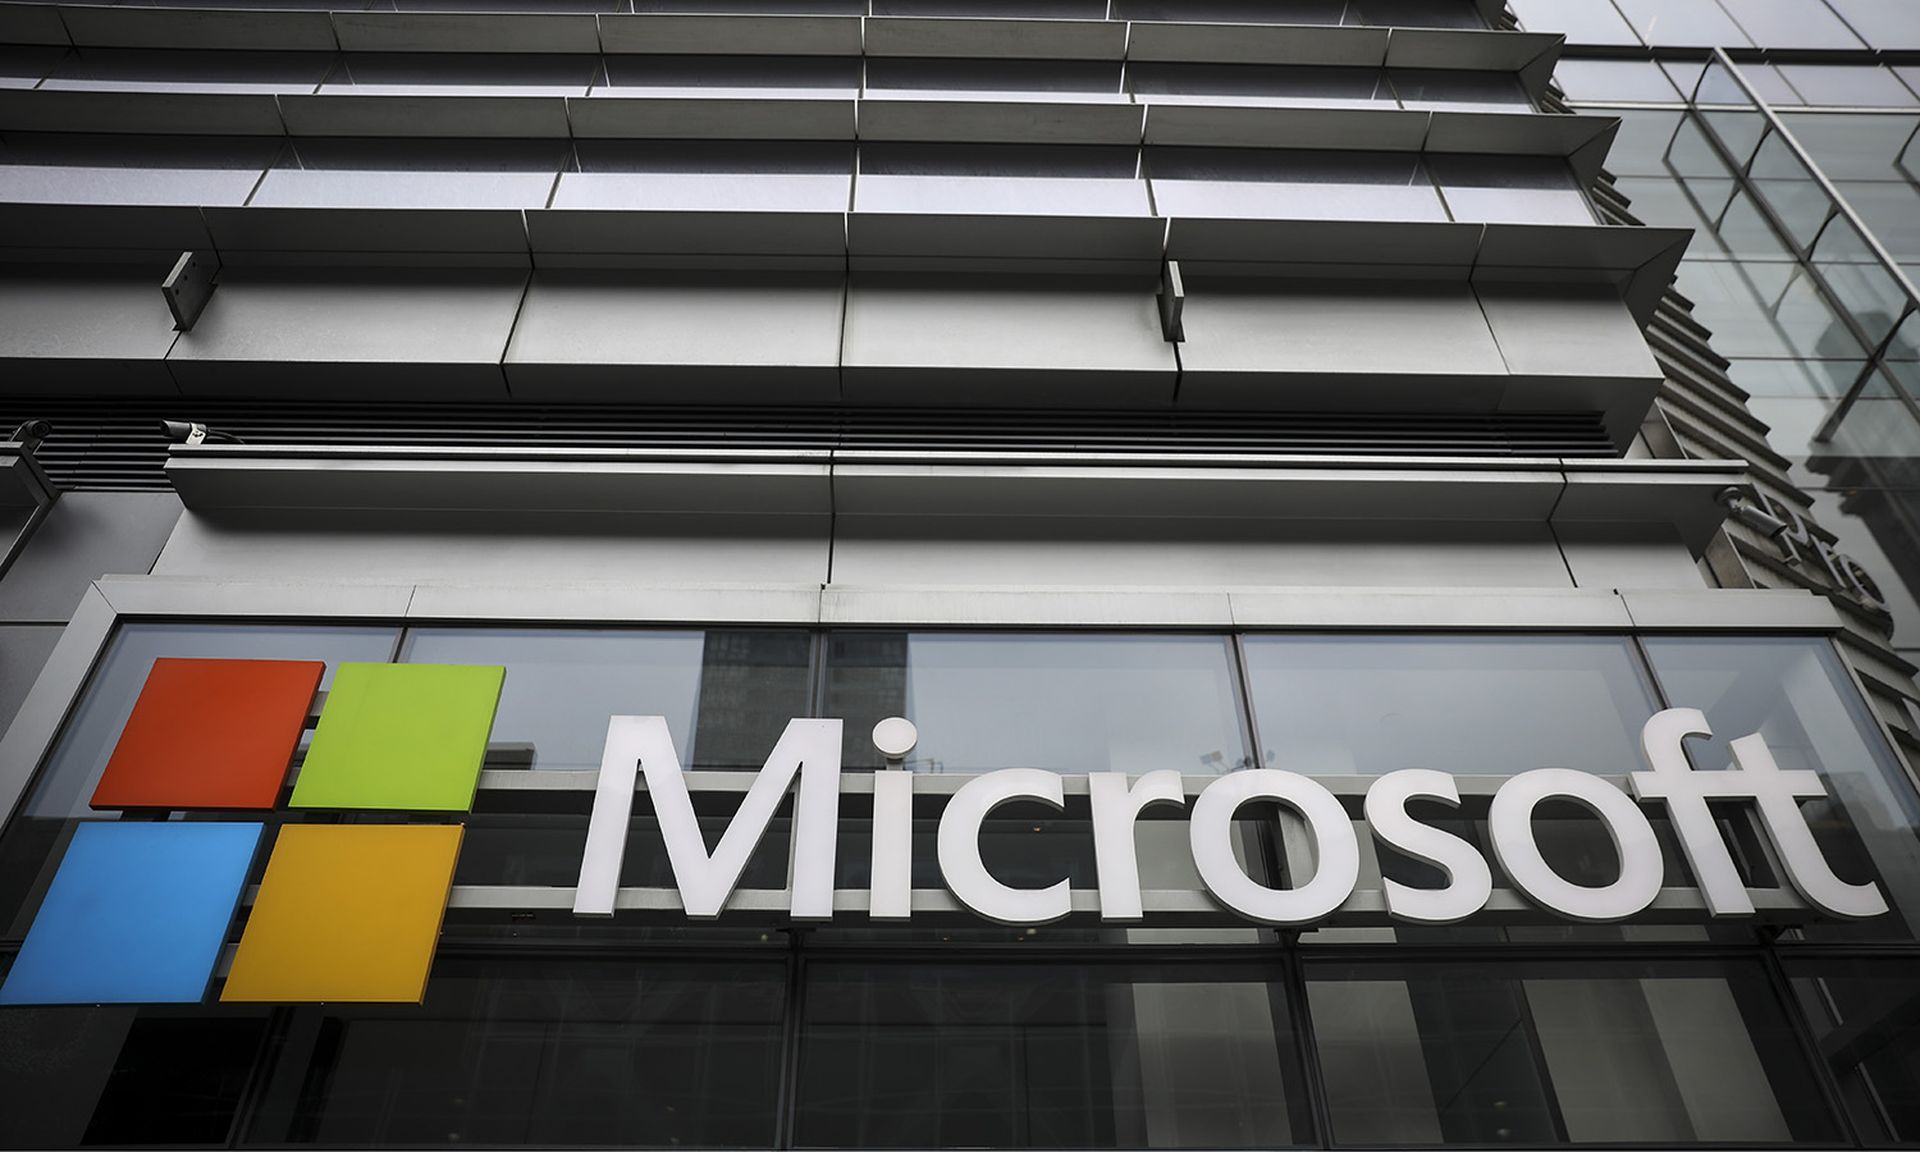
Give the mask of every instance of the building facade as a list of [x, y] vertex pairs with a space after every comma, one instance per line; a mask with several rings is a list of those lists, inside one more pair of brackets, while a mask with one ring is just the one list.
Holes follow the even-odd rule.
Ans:
[[1903, 1145], [1920, 1139], [1920, 695], [1915, 694], [1913, 173], [1920, 10], [1889, 0], [988, 0], [586, 0], [287, 6], [0, 3], [0, 425], [19, 430], [0, 450], [0, 1145], [962, 1148]]

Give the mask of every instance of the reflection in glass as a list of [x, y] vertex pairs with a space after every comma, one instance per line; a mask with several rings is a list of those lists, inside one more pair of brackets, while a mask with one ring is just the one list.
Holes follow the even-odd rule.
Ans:
[[985, 964], [853, 964], [817, 962], [809, 967], [801, 1029], [796, 1142], [800, 1147], [1267, 1147], [1303, 1142], [1309, 1132], [1283, 988], [1276, 971], [1247, 965]]
[[1812, 770], [1823, 776], [1831, 797], [1803, 802], [1801, 808], [1834, 874], [1849, 882], [1878, 881], [1893, 911], [1875, 920], [1848, 923], [1820, 922], [1802, 930], [1816, 939], [1913, 938], [1920, 917], [1920, 804], [1874, 726], [1829, 644], [1824, 639], [1739, 637], [1735, 638], [1650, 638], [1644, 643], [1659, 682], [1670, 701], [1704, 710], [1715, 738], [1687, 742], [1695, 769], [1716, 770], [1731, 766], [1729, 739], [1760, 732], [1782, 770]]
[[498, 1144], [771, 1147], [774, 1137], [785, 971], [781, 964], [686, 964], [567, 959], [465, 960], [441, 956], [421, 1005], [299, 1007], [269, 1054], [271, 1070], [247, 1139], [250, 1144]]
[[97, 1007], [9, 1008], [0, 1014], [0, 1147], [47, 1148], [87, 1145], [180, 1145], [227, 1146], [269, 1024], [266, 1008], [195, 1007], [191, 1009], [115, 1006]]
[[874, 723], [887, 716], [903, 715], [917, 724], [920, 739], [906, 766], [916, 771], [970, 773], [1031, 766], [1071, 774], [1105, 771], [1140, 773], [1162, 768], [1191, 773], [1226, 772], [1248, 763], [1227, 643], [1210, 636], [957, 634], [846, 632], [829, 637], [827, 714], [846, 719], [845, 765], [875, 769], [883, 765], [868, 736]]
[[810, 640], [804, 632], [709, 631], [663, 632], [428, 628], [411, 632], [403, 659], [411, 663], [504, 664], [508, 670], [489, 744], [489, 766], [591, 770], [599, 767], [610, 715], [664, 715], [685, 767], [759, 769], [791, 718], [806, 715]]
[[1845, 1108], [1864, 1141], [1869, 1144], [1910, 1143], [1920, 1138], [1920, 978], [1909, 959], [1838, 959], [1815, 961], [1791, 961], [1786, 965], [1798, 1006], [1810, 1020], [1818, 1049], [1838, 1084]]
[[1777, 1142], [1832, 1138], [1832, 1127], [1778, 1002], [1759, 965], [1633, 961], [1622, 958], [1594, 964], [1306, 964], [1306, 990], [1336, 1142], [1347, 1144], [1537, 1144], [1723, 1141]]
[[1267, 766], [1313, 775], [1377, 775], [1411, 766], [1469, 775], [1506, 775], [1541, 767], [1564, 767], [1607, 775], [1637, 769], [1639, 728], [1657, 707], [1626, 641], [1603, 638], [1379, 637], [1254, 636], [1244, 641], [1250, 690]]

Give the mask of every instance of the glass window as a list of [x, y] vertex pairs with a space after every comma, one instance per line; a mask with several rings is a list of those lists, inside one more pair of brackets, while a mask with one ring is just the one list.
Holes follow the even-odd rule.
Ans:
[[918, 99], [947, 95], [969, 100], [991, 99], [996, 97], [1057, 99], [1065, 95], [1077, 100], [1099, 96], [1121, 101], [1121, 64], [1107, 61], [929, 59], [912, 57], [873, 57], [866, 61], [866, 84], [868, 96], [895, 94]]
[[24, 203], [218, 205], [243, 205], [264, 171], [282, 151], [282, 140], [233, 137], [74, 135], [43, 133], [7, 133], [0, 141], [0, 201]]
[[13, 925], [6, 935], [23, 936], [32, 910], [52, 873], [51, 865], [76, 819], [98, 817], [87, 805], [156, 658], [163, 656], [211, 658], [321, 660], [327, 664], [324, 688], [340, 662], [386, 662], [392, 653], [397, 634], [390, 628], [316, 627], [133, 623], [120, 626], [14, 821], [0, 838], [0, 925]]
[[248, 203], [275, 207], [321, 207], [510, 208], [545, 207], [569, 150], [561, 141], [419, 139], [397, 140], [308, 138], [297, 141], [264, 178]]
[[1380, 69], [1244, 64], [1140, 62], [1127, 66], [1128, 87], [1145, 102], [1334, 107], [1363, 106], [1395, 98]]
[[1386, 153], [1151, 147], [1146, 150], [1146, 165], [1157, 205], [1162, 215], [1224, 218], [1446, 220], [1446, 212], [1417, 153]]
[[1883, 50], [1920, 49], [1920, 9], [1907, 0], [1827, 0], [1841, 17], [1864, 39], [1869, 47]]
[[490, 767], [590, 770], [599, 768], [610, 715], [665, 715], [684, 767], [759, 769], [791, 718], [808, 715], [809, 636], [798, 631], [651, 632], [429, 628], [410, 631], [402, 659], [409, 663], [502, 664], [508, 668], [487, 754]]
[[876, 768], [883, 762], [868, 738], [873, 724], [888, 716], [904, 716], [916, 723], [920, 739], [906, 765], [917, 772], [977, 773], [1012, 767], [1033, 767], [1074, 774], [1102, 771], [1140, 773], [1165, 768], [1188, 773], [1224, 772], [1249, 764], [1227, 642], [1218, 636], [963, 634], [848, 631], [829, 637], [827, 714], [846, 720], [846, 766]]
[[1815, 1042], [1839, 1088], [1846, 1110], [1864, 1141], [1870, 1144], [1910, 1143], [1920, 1138], [1920, 1005], [1920, 980], [1910, 959], [1790, 960], [1786, 965], [1799, 1009], [1811, 1020]]
[[103, 49], [93, 48], [71, 51], [41, 86], [49, 90], [312, 93], [325, 79], [335, 60], [332, 53], [259, 51], [255, 52]]
[[393, 1145], [496, 1144], [773, 1147], [786, 976], [783, 964], [645, 962], [601, 959], [472, 960], [440, 956], [421, 1006], [300, 1006], [270, 1053], [271, 1070], [246, 1142], [258, 1144]]
[[1837, 181], [1836, 188], [1896, 261], [1912, 261], [1920, 258], [1920, 190], [1911, 185], [1888, 182], [1869, 182]]
[[551, 204], [557, 208], [643, 208], [672, 211], [805, 211], [843, 213], [849, 209], [855, 151], [849, 144], [825, 142], [637, 141], [580, 141], [574, 149], [578, 167], [562, 174]]
[[1886, 67], [1874, 65], [1779, 64], [1778, 69], [1810, 105], [1861, 107], [1911, 107], [1920, 102]]
[[1638, 737], [1641, 725], [1658, 708], [1625, 640], [1606, 638], [1378, 637], [1251, 636], [1244, 641], [1249, 683], [1266, 765], [1312, 775], [1372, 776], [1414, 766], [1467, 775], [1505, 775], [1542, 767], [1563, 767], [1607, 775], [1632, 770], [1639, 764]]
[[1647, 44], [1654, 46], [1721, 47], [1749, 47], [1752, 43], [1715, 0], [1614, 0], [1628, 22]]
[[1798, 265], [1788, 263], [1684, 261], [1676, 275], [1678, 289], [1694, 303], [1693, 317], [1712, 332], [1713, 348], [1726, 357], [1778, 357], [1828, 359], [1860, 359], [1865, 353]]
[[1676, 102], [1680, 98], [1679, 92], [1656, 62], [1580, 59], [1565, 59], [1557, 63], [1553, 75], [1570, 101]]
[[1141, 216], [1152, 214], [1145, 185], [1138, 177], [1138, 151], [1130, 146], [1073, 146], [946, 144], [862, 144], [859, 153], [859, 176], [854, 189], [855, 211], [1002, 214]]
[[320, 91], [360, 94], [453, 95], [584, 96], [600, 65], [598, 57], [537, 54], [505, 54], [349, 52]]
[[1641, 43], [1610, 0], [1509, 0], [1509, 6], [1525, 30], [1537, 32], [1560, 32], [1565, 34], [1569, 43], [1587, 45], [1622, 45], [1638, 47]]
[[861, 85], [859, 57], [744, 56], [710, 55], [691, 56], [609, 55], [605, 61], [607, 83], [617, 95], [742, 96], [761, 98], [854, 98]]
[[801, 1147], [1182, 1148], [1268, 1147], [1306, 1142], [1311, 1133], [1294, 1052], [1286, 997], [1278, 969], [1252, 965], [1018, 964], [856, 964], [819, 961], [808, 966], [800, 1042], [796, 1143]]
[[1493, 222], [1592, 224], [1596, 219], [1565, 162], [1555, 157], [1538, 157], [1436, 154], [1426, 158], [1454, 219]]
[[1860, 49], [1861, 43], [1821, 0], [1724, 0], [1723, 6], [1738, 22], [1756, 46], [1767, 48], [1836, 49]]
[[1852, 923], [1819, 922], [1801, 930], [1813, 938], [1912, 937], [1920, 924], [1920, 804], [1826, 640], [1793, 638], [1650, 638], [1644, 643], [1655, 672], [1669, 700], [1704, 710], [1715, 738], [1688, 742], [1695, 768], [1711, 770], [1730, 766], [1729, 739], [1759, 732], [1782, 770], [1814, 770], [1824, 778], [1832, 797], [1801, 805], [1825, 856], [1838, 876], [1849, 882], [1879, 881], [1893, 911], [1885, 917]]
[[1906, 181], [1920, 154], [1909, 147], [1916, 129], [1920, 127], [1920, 116], [1829, 113], [1788, 113], [1781, 119], [1824, 174], [1835, 180], [1863, 180]]
[[1336, 1143], [1367, 1145], [1779, 1142], [1830, 1139], [1836, 1134], [1773, 989], [1757, 963], [1638, 962], [1621, 957], [1594, 964], [1524, 964], [1306, 963], [1306, 994]]
[[265, 1008], [79, 1007], [9, 1008], [0, 1013], [0, 1144], [15, 1148], [97, 1145], [147, 1146], [166, 1145], [228, 1146], [268, 1028], [269, 1014]]

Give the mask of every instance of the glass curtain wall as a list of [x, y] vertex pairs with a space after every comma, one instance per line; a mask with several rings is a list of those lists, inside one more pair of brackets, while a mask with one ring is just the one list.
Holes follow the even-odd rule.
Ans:
[[1771, 427], [1767, 442], [1791, 467], [1792, 480], [1814, 497], [1813, 517], [1839, 537], [1838, 550], [1860, 562], [1894, 620], [1893, 643], [1911, 660], [1920, 650], [1920, 347], [1920, 144], [1920, 67], [1908, 62], [1920, 44], [1920, 6], [1898, 0], [1511, 0], [1522, 27], [1569, 36], [1555, 76], [1575, 110], [1613, 112], [1625, 122], [1607, 165], [1635, 215], [1648, 224], [1697, 230], [1676, 282], [1754, 414]]
[[[1920, 956], [1920, 804], [1824, 637], [1297, 635], [275, 627], [146, 623], [122, 626], [15, 820], [0, 837], [0, 964], [10, 963], [77, 826], [118, 817], [85, 803], [156, 656], [503, 664], [507, 672], [485, 764], [492, 773], [582, 772], [596, 765], [609, 714], [663, 714], [685, 766], [757, 769], [790, 717], [842, 717], [848, 770], [877, 767], [866, 731], [879, 716], [907, 715], [924, 735], [906, 770], [961, 775], [1011, 767], [1214, 775], [1265, 764], [1334, 782], [1421, 766], [1485, 780], [1550, 766], [1617, 776], [1638, 767], [1638, 727], [1661, 706], [1702, 708], [1717, 738], [1688, 745], [1696, 770], [1728, 767], [1727, 739], [1759, 732], [1783, 769], [1818, 772], [1831, 795], [1804, 808], [1823, 852], [1844, 881], [1879, 881], [1894, 911], [1873, 921], [1770, 928], [1749, 922], [1577, 925], [1534, 915], [1442, 927], [1223, 928], [873, 924], [852, 916], [825, 925], [450, 911], [422, 1004], [0, 1007], [0, 1145], [411, 1146], [453, 1144], [791, 1148], [1157, 1148], [1788, 1144], [1887, 1145], [1920, 1136], [1920, 995], [1910, 971]], [[588, 798], [506, 785], [483, 782], [455, 875], [456, 889], [571, 886], [584, 844]], [[1085, 814], [1007, 808], [982, 831], [983, 859], [1005, 884], [1094, 886]], [[1535, 832], [1554, 870], [1578, 883], [1607, 884], [1620, 867], [1608, 838], [1583, 808], [1541, 806]], [[1142, 821], [1137, 845], [1147, 887], [1196, 888], [1180, 820]], [[1261, 883], [1298, 879], [1273, 811], [1241, 813], [1241, 864]], [[672, 887], [658, 826], [643, 801], [631, 818], [624, 886]], [[1367, 855], [1360, 884], [1443, 885], [1444, 876], [1356, 832]], [[742, 888], [783, 887], [789, 840], [781, 817], [753, 855]], [[1750, 886], [1781, 885], [1752, 826], [1730, 813], [1725, 829]], [[1417, 814], [1490, 852], [1483, 810], [1431, 808]], [[857, 817], [843, 823], [841, 886], [862, 885], [865, 848]], [[915, 886], [938, 888], [930, 813], [915, 834]], [[376, 814], [280, 812], [268, 823], [390, 821]], [[1663, 828], [1669, 886], [1690, 885], [1682, 853]], [[703, 833], [715, 844], [727, 814], [702, 809]]]

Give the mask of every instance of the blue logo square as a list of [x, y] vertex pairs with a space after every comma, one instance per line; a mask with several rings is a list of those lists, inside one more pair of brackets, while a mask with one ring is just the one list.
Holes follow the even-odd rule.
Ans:
[[77, 829], [0, 994], [0, 1004], [69, 1004], [199, 1002], [204, 995], [241, 895], [263, 827], [261, 823], [86, 822]]

